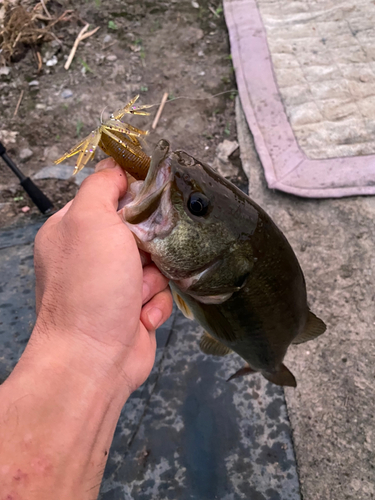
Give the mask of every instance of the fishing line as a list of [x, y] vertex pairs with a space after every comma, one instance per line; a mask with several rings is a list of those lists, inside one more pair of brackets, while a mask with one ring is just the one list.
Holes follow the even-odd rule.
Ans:
[[[165, 103], [166, 104], [182, 99], [196, 101], [201, 101], [205, 100], [212, 99], [219, 96], [230, 93], [232, 94], [234, 93], [238, 93], [237, 89], [231, 89], [233, 90], [229, 90], [205, 97], [197, 98], [199, 97], [182, 96], [178, 96], [167, 100]], [[137, 107], [133, 106], [135, 111], [145, 109], [150, 109], [157, 106], [160, 106], [160, 102], [152, 104], [148, 104], [144, 106], [141, 105]], [[105, 106], [101, 113], [100, 123], [103, 124], [103, 115], [108, 106]]]
[[105, 106], [101, 113], [100, 122], [102, 126], [103, 124], [103, 118], [104, 112], [107, 108], [108, 106], [109, 105]]
[[[206, 97], [196, 98], [188, 96], [180, 96], [169, 99], [164, 103], [166, 104], [181, 99], [183, 99], [195, 101], [201, 101], [203, 100], [212, 99], [219, 96], [230, 93], [236, 93], [237, 95], [237, 89], [234, 89], [225, 91], [212, 95], [210, 95]], [[158, 103], [152, 104], [147, 105], [147, 108], [150, 108], [161, 105], [159, 101]], [[142, 109], [142, 106], [140, 106], [140, 109]]]

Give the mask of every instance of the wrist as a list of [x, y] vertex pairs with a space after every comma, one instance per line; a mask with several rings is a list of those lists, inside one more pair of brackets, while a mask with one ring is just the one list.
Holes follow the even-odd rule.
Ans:
[[[19, 494], [28, 494], [27, 498], [42, 500], [50, 498], [51, 492], [56, 492], [56, 499], [82, 500], [87, 498], [87, 492], [98, 487], [97, 472], [103, 471], [114, 432], [122, 407], [130, 393], [119, 370], [110, 370], [109, 365], [104, 363], [101, 355], [95, 358], [91, 351], [78, 343], [70, 348], [63, 339], [54, 334], [45, 339], [38, 336], [38, 332], [34, 331], [32, 340], [13, 372], [0, 388], [1, 407], [0, 418], [3, 423], [3, 435], [0, 431], [0, 483], [12, 493], [14, 486]], [[30, 478], [30, 484], [13, 484], [12, 479], [19, 476], [18, 471]]]
[[102, 391], [110, 400], [113, 394], [120, 403], [126, 400], [134, 389], [128, 376], [126, 369], [128, 350], [123, 346], [115, 346], [102, 343], [80, 332], [69, 333], [60, 331], [54, 331], [49, 327], [46, 332], [37, 321], [28, 344], [15, 370], [23, 370], [30, 371], [39, 377], [52, 373], [56, 374], [56, 379], [59, 383], [75, 381], [77, 390], [85, 387], [97, 391]]

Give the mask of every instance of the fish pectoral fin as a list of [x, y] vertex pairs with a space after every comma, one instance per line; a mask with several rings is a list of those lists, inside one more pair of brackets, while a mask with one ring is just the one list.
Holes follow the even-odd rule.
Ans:
[[306, 323], [304, 330], [293, 340], [292, 344], [299, 344], [314, 339], [323, 334], [326, 330], [326, 326], [324, 322], [316, 316], [309, 310]]
[[[219, 260], [215, 262], [209, 267], [197, 275], [197, 280], [188, 288], [188, 293], [203, 302], [206, 297], [207, 303], [220, 303], [219, 300], [224, 301], [234, 293], [240, 290], [245, 284], [249, 276], [254, 264], [244, 257], [234, 252], [227, 257]], [[217, 298], [217, 302], [212, 302], [210, 298]]]
[[199, 295], [191, 294], [192, 297], [199, 302], [205, 304], [221, 304], [227, 300], [232, 296], [234, 292], [230, 292], [228, 293], [224, 293], [216, 295]]
[[204, 354], [219, 356], [224, 356], [232, 352], [231, 349], [212, 337], [205, 331], [200, 341], [199, 347]]
[[172, 295], [177, 306], [183, 314], [187, 319], [194, 320], [194, 316], [191, 310], [184, 300], [182, 298], [175, 290], [176, 289], [172, 288], [171, 287]]
[[236, 372], [227, 379], [227, 383], [228, 382], [236, 378], [238, 378], [251, 373], [255, 373], [255, 369], [254, 371], [249, 365], [245, 365], [245, 366], [236, 371]]
[[274, 373], [264, 372], [262, 370], [262, 375], [269, 381], [277, 385], [282, 386], [296, 387], [297, 383], [294, 376], [286, 366], [282, 364], [279, 371]]

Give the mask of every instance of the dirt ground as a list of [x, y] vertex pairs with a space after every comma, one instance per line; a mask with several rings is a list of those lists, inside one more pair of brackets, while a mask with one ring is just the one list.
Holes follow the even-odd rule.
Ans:
[[[170, 141], [173, 149], [184, 149], [201, 160], [212, 164], [218, 144], [225, 139], [234, 140], [236, 136], [234, 107], [235, 83], [226, 30], [221, 3], [207, 0], [170, 0], [166, 1], [112, 0], [50, 1], [44, 2], [51, 18], [56, 19], [67, 10], [71, 10], [64, 19], [53, 26], [50, 40], [34, 46], [21, 46], [12, 60], [0, 69], [0, 138], [7, 148], [8, 154], [27, 176], [31, 176], [44, 167], [49, 165], [97, 126], [104, 110], [104, 118], [128, 102], [135, 95], [140, 93], [140, 104], [159, 103], [165, 91], [169, 93], [169, 99], [180, 98], [167, 103], [155, 132], [149, 135], [150, 148], [161, 137]], [[2, 161], [0, 167], [0, 225], [5, 226], [35, 217], [39, 212], [19, 186], [17, 178]], [[72, 180], [47, 179], [35, 181], [59, 209], [73, 197], [77, 188]], [[80, 43], [69, 71], [63, 68], [76, 37], [86, 22], [90, 24], [89, 30], [100, 27], [95, 34]], [[149, 129], [157, 110], [157, 105], [148, 117], [131, 117], [130, 124]], [[41, 6], [38, 1], [22, 0], [19, 4], [30, 10], [37, 5]], [[42, 68], [38, 71], [38, 51], [42, 60]], [[48, 20], [39, 21], [39, 25], [48, 26]], [[23, 207], [30, 207], [30, 211], [22, 212]], [[96, 158], [105, 156], [101, 152]], [[68, 163], [75, 165], [72, 158]], [[212, 96], [229, 91], [216, 97]]]

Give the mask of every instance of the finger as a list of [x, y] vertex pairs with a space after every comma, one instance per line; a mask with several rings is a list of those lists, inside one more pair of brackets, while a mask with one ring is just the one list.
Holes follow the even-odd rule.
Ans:
[[149, 301], [152, 297], [165, 289], [168, 285], [169, 280], [163, 276], [154, 264], [148, 264], [143, 269], [143, 284], [142, 301], [142, 305]]
[[84, 180], [77, 194], [69, 211], [73, 214], [87, 211], [88, 206], [91, 214], [102, 213], [104, 209], [111, 212], [116, 211], [118, 206], [118, 200], [125, 194], [127, 187], [127, 179], [125, 173], [121, 168], [111, 157], [97, 164], [98, 171]]
[[157, 329], [159, 327], [168, 319], [172, 312], [173, 300], [169, 289], [166, 289], [161, 292], [155, 295], [142, 309], [140, 318], [142, 322], [148, 331], [152, 331]]

